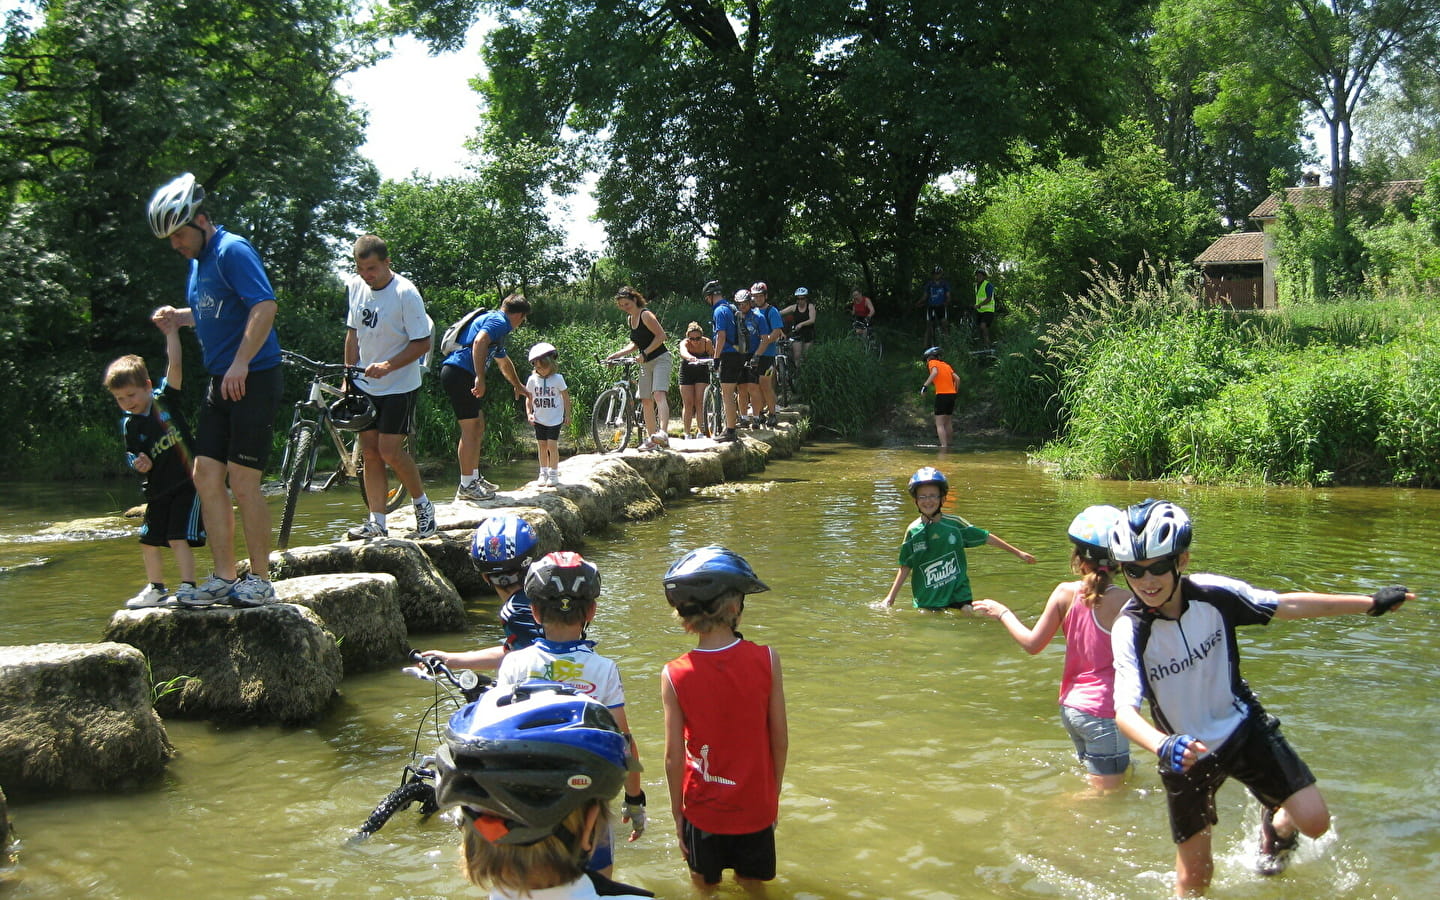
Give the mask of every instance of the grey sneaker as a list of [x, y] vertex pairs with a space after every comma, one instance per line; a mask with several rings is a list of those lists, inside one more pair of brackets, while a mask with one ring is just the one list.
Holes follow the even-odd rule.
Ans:
[[476, 483], [480, 485], [482, 489], [491, 492], [492, 494], [500, 490], [499, 486], [489, 481], [482, 476], [477, 475], [477, 481]]
[[126, 601], [125, 606], [129, 609], [151, 608], [164, 606], [166, 600], [170, 595], [151, 584], [147, 583], [144, 588], [138, 594]]
[[276, 596], [272, 583], [253, 574], [249, 574], [235, 585], [230, 597], [230, 605], [242, 608], [256, 607], [275, 602]]
[[495, 495], [493, 488], [486, 488], [482, 480], [478, 479], [470, 485], [460, 485], [457, 490], [455, 496], [456, 501], [482, 501], [492, 499]]
[[180, 604], [187, 607], [202, 607], [225, 603], [239, 584], [239, 580], [227, 581], [213, 574], [197, 586], [183, 586], [174, 594]]
[[347, 532], [347, 539], [361, 541], [388, 537], [388, 529], [373, 520], [368, 519], [360, 525], [350, 528]]
[[433, 502], [427, 502], [423, 505], [415, 504], [414, 509], [416, 527], [414, 531], [407, 533], [406, 537], [412, 539], [421, 539], [430, 537], [436, 534], [437, 528], [435, 510]]

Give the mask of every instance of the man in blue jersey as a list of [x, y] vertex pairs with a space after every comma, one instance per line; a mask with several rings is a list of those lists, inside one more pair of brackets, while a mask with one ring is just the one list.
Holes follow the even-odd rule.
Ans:
[[[283, 385], [280, 348], [274, 326], [277, 302], [260, 258], [248, 241], [211, 222], [202, 205], [206, 192], [189, 172], [156, 190], [147, 210], [151, 230], [189, 261], [187, 308], [161, 307], [151, 317], [159, 324], [174, 323], [195, 328], [209, 378], [197, 426], [193, 477], [209, 535], [214, 567], [211, 576], [199, 585], [178, 590], [177, 599], [186, 606], [206, 606], [217, 603], [248, 607], [274, 601], [274, 590], [267, 578], [270, 546], [270, 516], [261, 491], [261, 480], [269, 455], [274, 420], [280, 404]], [[243, 579], [238, 578], [234, 542], [235, 522], [226, 483], [240, 512], [251, 572]]]
[[510, 385], [517, 400], [527, 397], [524, 381], [520, 380], [506, 349], [506, 337], [523, 324], [531, 309], [529, 302], [516, 292], [503, 299], [500, 308], [476, 317], [458, 337], [459, 347], [446, 356], [441, 367], [440, 380], [457, 419], [460, 435], [457, 451], [460, 479], [455, 498], [459, 501], [481, 501], [493, 498], [499, 487], [481, 476], [479, 469], [485, 424], [481, 403], [486, 393], [486, 371], [492, 360]]

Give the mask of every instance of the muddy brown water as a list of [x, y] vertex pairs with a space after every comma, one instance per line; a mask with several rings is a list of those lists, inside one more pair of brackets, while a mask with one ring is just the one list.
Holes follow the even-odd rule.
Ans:
[[[1335, 818], [1331, 835], [1303, 846], [1289, 873], [1267, 881], [1250, 872], [1258, 816], [1244, 789], [1230, 784], [1220, 792], [1215, 898], [1387, 898], [1440, 896], [1440, 723], [1432, 700], [1440, 673], [1437, 541], [1440, 493], [1381, 489], [1241, 489], [1055, 480], [1014, 451], [881, 450], [820, 444], [743, 482], [673, 506], [665, 517], [592, 536], [582, 550], [603, 572], [604, 592], [593, 636], [625, 673], [629, 716], [646, 762], [652, 825], [640, 842], [619, 847], [617, 876], [674, 899], [691, 895], [664, 799], [658, 671], [691, 643], [670, 619], [658, 583], [668, 563], [693, 546], [720, 541], [745, 554], [773, 590], [748, 604], [745, 636], [780, 649], [792, 729], [779, 832], [780, 873], [771, 898], [1121, 898], [1169, 896], [1173, 853], [1153, 760], [1137, 756], [1128, 792], [1103, 799], [1090, 798], [1054, 706], [1063, 649], [1026, 657], [997, 623], [960, 614], [872, 609], [891, 581], [900, 532], [915, 513], [901, 489], [919, 465], [939, 464], [955, 483], [950, 508], [1040, 558], [1032, 567], [989, 547], [969, 553], [974, 593], [1003, 600], [1032, 623], [1054, 583], [1067, 577], [1064, 527], [1076, 511], [1097, 501], [1124, 505], [1157, 493], [1187, 506], [1197, 523], [1192, 569], [1234, 575], [1271, 588], [1369, 592], [1397, 580], [1425, 593], [1425, 601], [1392, 616], [1309, 620], [1241, 630], [1245, 673], [1319, 778]], [[179, 753], [158, 785], [136, 793], [29, 801], [11, 809], [20, 842], [18, 865], [0, 873], [0, 898], [301, 897], [453, 898], [479, 895], [456, 873], [453, 826], [403, 812], [364, 846], [346, 846], [345, 838], [397, 779], [431, 694], [423, 683], [389, 670], [347, 679], [334, 709], [310, 728], [223, 728], [200, 722], [166, 722]], [[132, 484], [7, 484], [0, 490], [0, 644], [98, 640], [108, 615], [144, 581], [134, 536], [36, 539], [41, 524], [118, 510], [134, 502]], [[334, 536], [359, 515], [358, 496], [346, 491], [304, 497], [297, 532]], [[414, 636], [416, 646], [464, 647], [497, 639], [494, 597], [477, 597], [466, 635]], [[491, 478], [509, 485], [530, 477], [528, 463]]]

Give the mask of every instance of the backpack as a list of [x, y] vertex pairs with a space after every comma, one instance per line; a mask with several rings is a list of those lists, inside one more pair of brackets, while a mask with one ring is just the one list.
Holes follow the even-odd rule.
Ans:
[[440, 352], [446, 356], [465, 346], [459, 342], [461, 336], [474, 320], [490, 310], [485, 307], [478, 307], [467, 313], [448, 327], [441, 338]]

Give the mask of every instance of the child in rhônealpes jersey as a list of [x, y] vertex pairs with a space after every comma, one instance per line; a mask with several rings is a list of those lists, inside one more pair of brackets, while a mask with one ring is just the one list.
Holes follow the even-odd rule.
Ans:
[[609, 803], [628, 775], [630, 741], [603, 705], [562, 685], [545, 682], [528, 682], [510, 689], [491, 688], [478, 701], [465, 705], [448, 720], [435, 759], [435, 800], [440, 809], [458, 808], [461, 868], [470, 883], [485, 890], [490, 900], [598, 900], [602, 897], [636, 900], [655, 896], [649, 891], [612, 881], [591, 869], [595, 846], [610, 829]]
[[499, 616], [505, 635], [502, 644], [466, 651], [424, 650], [421, 655], [437, 658], [449, 668], [496, 670], [507, 653], [525, 648], [545, 635], [533, 617], [530, 601], [522, 588], [526, 571], [538, 552], [539, 540], [532, 526], [521, 517], [510, 514], [489, 517], [474, 530], [470, 552], [471, 560], [485, 582], [494, 589], [502, 605]]
[[558, 442], [562, 426], [569, 421], [571, 413], [571, 401], [566, 382], [557, 365], [558, 349], [548, 342], [539, 342], [530, 349], [529, 357], [533, 370], [526, 383], [526, 403], [527, 417], [534, 427], [539, 461], [539, 473], [536, 483], [542, 487], [560, 485], [558, 466], [559, 455]]
[[[1370, 596], [1259, 590], [1240, 580], [1214, 575], [1185, 575], [1193, 529], [1185, 510], [1165, 501], [1149, 500], [1130, 507], [1111, 535], [1110, 548], [1135, 595], [1115, 623], [1113, 635], [1116, 723], [1129, 739], [1158, 756], [1176, 852], [1176, 895], [1199, 896], [1208, 888], [1213, 871], [1212, 828], [1218, 821], [1214, 799], [1219, 787], [1232, 775], [1262, 804], [1257, 872], [1274, 876], [1285, 869], [1301, 833], [1313, 839], [1327, 832], [1331, 818], [1314, 776], [1282, 734], [1279, 720], [1266, 712], [1241, 674], [1236, 628], [1270, 621], [1362, 613], [1377, 617], [1416, 597], [1402, 586], [1383, 587]], [[1140, 714], [1141, 699], [1149, 699], [1152, 723]]]
[[127, 609], [179, 605], [165, 586], [162, 548], [169, 547], [175, 555], [182, 587], [195, 587], [196, 569], [192, 548], [204, 546], [206, 540], [200, 502], [192, 480], [192, 457], [193, 435], [182, 409], [182, 351], [176, 321], [157, 323], [165, 335], [168, 356], [167, 373], [159, 388], [154, 388], [143, 359], [135, 355], [122, 356], [108, 365], [102, 381], [124, 413], [120, 425], [130, 466], [140, 475], [147, 508], [139, 536], [148, 584], [135, 596], [126, 601]]
[[671, 566], [663, 581], [667, 600], [686, 631], [697, 637], [697, 648], [665, 665], [660, 679], [665, 728], [665, 768], [677, 838], [696, 886], [716, 886], [728, 867], [749, 891], [776, 877], [776, 857], [774, 834], [789, 742], [780, 658], [774, 649], [746, 641], [737, 629], [747, 595], [769, 590], [743, 558], [724, 547], [710, 546], [691, 551]]
[[937, 468], [923, 467], [915, 472], [909, 480], [908, 489], [920, 515], [907, 528], [900, 552], [898, 571], [889, 591], [879, 605], [885, 607], [892, 606], [907, 578], [914, 572], [911, 587], [915, 608], [938, 609], [948, 608], [963, 609], [973, 601], [965, 549], [987, 545], [1004, 549], [1030, 565], [1036, 561], [1034, 556], [1013, 546], [989, 531], [972, 525], [958, 516], [942, 513], [942, 506], [948, 491], [948, 480]]
[[[632, 825], [628, 841], [636, 841], [645, 830], [646, 816], [638, 748], [632, 740], [625, 710], [625, 697], [619, 669], [613, 661], [595, 652], [595, 641], [585, 640], [585, 629], [594, 617], [602, 582], [597, 568], [577, 553], [560, 551], [548, 554], [530, 566], [525, 579], [525, 591], [530, 600], [532, 615], [545, 634], [526, 648], [506, 654], [501, 663], [495, 689], [502, 690], [535, 679], [560, 683], [604, 704], [629, 740], [632, 769], [626, 776], [622, 821]], [[613, 837], [605, 834], [591, 857], [590, 869], [608, 876], [613, 868]]]
[[1111, 638], [1114, 621], [1132, 594], [1111, 582], [1117, 565], [1110, 555], [1109, 536], [1124, 514], [1112, 506], [1090, 506], [1075, 517], [1066, 532], [1072, 544], [1071, 569], [1081, 579], [1056, 585], [1033, 629], [1027, 627], [1006, 605], [991, 599], [975, 600], [973, 610], [999, 620], [1018, 644], [1032, 655], [1040, 653], [1060, 630], [1065, 634], [1065, 655], [1060, 692], [1061, 718], [1094, 790], [1101, 793], [1122, 788], [1130, 762], [1128, 742], [1116, 726], [1114, 707], [1114, 670]]
[[934, 386], [934, 419], [938, 443], [941, 449], [946, 449], [951, 445], [953, 414], [957, 399], [960, 380], [952, 367], [942, 359], [942, 349], [936, 346], [926, 349], [923, 354], [928, 371], [927, 378], [919, 390], [922, 395], [927, 387]]

